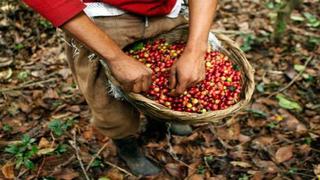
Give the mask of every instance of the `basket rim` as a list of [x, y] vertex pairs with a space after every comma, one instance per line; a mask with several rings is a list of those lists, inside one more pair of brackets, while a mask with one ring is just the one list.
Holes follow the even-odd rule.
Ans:
[[[146, 97], [141, 94], [130, 92], [129, 93], [123, 92], [124, 98], [128, 101], [134, 106], [139, 109], [143, 112], [152, 116], [157, 116], [153, 114], [161, 115], [163, 120], [175, 121], [179, 121], [191, 123], [206, 122], [211, 122], [215, 123], [224, 118], [229, 116], [237, 111], [242, 109], [249, 104], [255, 88], [254, 77], [254, 70], [247, 59], [244, 53], [235, 42], [225, 35], [221, 34], [215, 34], [220, 41], [228, 47], [225, 48], [223, 47], [219, 50], [226, 55], [236, 64], [236, 59], [241, 62], [241, 64], [237, 63], [242, 67], [241, 71], [243, 82], [244, 96], [235, 104], [223, 110], [209, 111], [202, 113], [197, 113], [176, 111], [171, 109], [152, 100]], [[106, 66], [106, 72], [109, 79], [114, 85], [119, 86], [118, 82], [111, 74]], [[236, 58], [234, 59], [228, 56], [232, 54]]]
[[[137, 105], [139, 109], [144, 106], [149, 108], [153, 108], [154, 111], [161, 111], [162, 114], [165, 114], [171, 118], [176, 117], [177, 120], [188, 120], [197, 119], [197, 122], [202, 119], [206, 119], [210, 118], [215, 119], [222, 119], [221, 115], [225, 117], [245, 107], [249, 103], [255, 88], [254, 77], [254, 70], [247, 59], [244, 53], [235, 42], [228, 37], [222, 34], [216, 34], [217, 38], [228, 46], [232, 52], [231, 52], [225, 48], [222, 48], [222, 51], [235, 54], [243, 64], [242, 64], [245, 71], [242, 71], [242, 78], [246, 80], [243, 85], [246, 85], [245, 90], [244, 97], [240, 101], [233, 105], [227, 108], [222, 110], [210, 111], [202, 113], [196, 113], [176, 111], [171, 109], [152, 100], [142, 95], [131, 92], [126, 94], [127, 98], [133, 105]], [[231, 57], [230, 59], [235, 62]], [[211, 121], [213, 120], [208, 120]]]

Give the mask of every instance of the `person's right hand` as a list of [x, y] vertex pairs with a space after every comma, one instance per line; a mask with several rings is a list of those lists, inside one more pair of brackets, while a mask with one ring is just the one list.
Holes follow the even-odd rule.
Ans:
[[139, 93], [143, 91], [147, 91], [152, 82], [151, 78], [152, 72], [152, 70], [143, 64], [136, 60], [130, 57], [123, 53], [123, 54], [117, 57], [111, 61], [107, 61], [112, 74], [119, 83], [124, 90], [130, 92]]

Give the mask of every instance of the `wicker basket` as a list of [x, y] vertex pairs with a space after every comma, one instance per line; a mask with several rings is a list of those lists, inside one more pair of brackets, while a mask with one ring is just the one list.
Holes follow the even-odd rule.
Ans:
[[[215, 35], [222, 44], [222, 48], [220, 48], [220, 52], [224, 54], [229, 57], [231, 61], [239, 66], [242, 76], [242, 91], [240, 95], [240, 101], [224, 110], [211, 111], [199, 114], [199, 113], [180, 112], [172, 110], [140, 94], [130, 93], [121, 92], [122, 96], [134, 106], [147, 115], [153, 118], [162, 120], [167, 121], [177, 121], [185, 123], [189, 123], [210, 122], [217, 123], [222, 119], [230, 116], [234, 113], [244, 108], [249, 102], [252, 96], [255, 87], [254, 80], [254, 70], [249, 63], [244, 54], [236, 44], [236, 43], [223, 34]], [[156, 38], [162, 38], [166, 39], [166, 41], [171, 43], [178, 40], [185, 40], [187, 36], [187, 28], [182, 31], [177, 31], [168, 33], [161, 35]], [[111, 76], [110, 71], [106, 67], [106, 73], [109, 79], [112, 83], [114, 85], [120, 84]]]

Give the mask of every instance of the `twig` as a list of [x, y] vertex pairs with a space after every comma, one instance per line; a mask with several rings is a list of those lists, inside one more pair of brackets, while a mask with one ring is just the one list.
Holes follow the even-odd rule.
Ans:
[[133, 174], [122, 168], [106, 160], [103, 161], [110, 166], [114, 167], [115, 168], [129, 176], [135, 176]]
[[70, 158], [61, 164], [60, 164], [53, 168], [55, 169], [48, 175], [51, 176], [56, 172], [54, 171], [56, 171], [63, 167], [67, 165], [71, 162], [76, 158], [75, 155], [72, 155]]
[[92, 158], [86, 168], [86, 172], [87, 171], [91, 168], [90, 167], [94, 161], [100, 154], [107, 146], [107, 145], [109, 142], [108, 140], [99, 150], [96, 154], [94, 154]]
[[76, 143], [76, 132], [74, 131], [72, 131], [73, 135], [73, 141], [69, 141], [70, 144], [74, 149], [76, 153], [76, 156], [80, 165], [81, 168], [84, 174], [86, 179], [89, 180], [90, 180], [89, 176], [88, 176], [86, 171], [85, 169], [79, 153], [79, 150]]
[[24, 89], [24, 88], [37, 85], [43, 85], [41, 84], [46, 83], [56, 81], [56, 78], [52, 78], [50, 79], [39, 81], [38, 81], [28, 84], [18, 86], [10, 88], [2, 89], [0, 89], [0, 93], [6, 92], [14, 90]]
[[26, 168], [27, 169], [25, 169], [21, 172], [19, 172], [18, 176], [14, 179], [19, 180], [21, 176], [22, 176], [30, 170]]
[[300, 73], [296, 75], [286, 86], [275, 92], [270, 94], [267, 98], [269, 98], [287, 89], [301, 76], [304, 72], [308, 64], [313, 60], [313, 56], [312, 56], [305, 62], [304, 67], [304, 69], [299, 72]]

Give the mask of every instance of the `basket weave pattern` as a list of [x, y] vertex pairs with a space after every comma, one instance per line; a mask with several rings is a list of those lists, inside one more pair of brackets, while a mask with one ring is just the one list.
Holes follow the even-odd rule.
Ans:
[[[197, 113], [181, 112], [172, 110], [140, 94], [132, 93], [127, 93], [123, 92], [124, 98], [128, 101], [134, 106], [147, 115], [156, 119], [167, 121], [177, 121], [187, 123], [211, 122], [216, 123], [222, 119], [230, 116], [234, 113], [244, 108], [249, 103], [253, 93], [255, 87], [254, 80], [254, 70], [246, 58], [244, 54], [236, 44], [235, 42], [230, 39], [224, 35], [220, 34], [215, 36], [221, 41], [223, 47], [219, 51], [229, 57], [231, 61], [239, 66], [242, 77], [242, 91], [240, 95], [240, 101], [237, 103], [223, 110], [211, 111], [199, 114]], [[187, 36], [187, 33], [169, 33], [164, 35], [159, 36], [158, 38], [163, 38], [167, 40], [167, 42], [171, 43], [177, 40], [185, 40]], [[106, 73], [110, 81], [114, 84], [118, 84], [111, 74], [107, 67], [106, 69]]]

